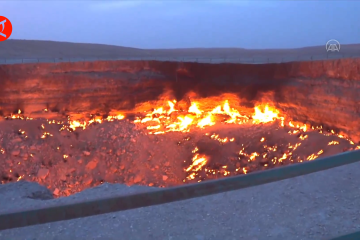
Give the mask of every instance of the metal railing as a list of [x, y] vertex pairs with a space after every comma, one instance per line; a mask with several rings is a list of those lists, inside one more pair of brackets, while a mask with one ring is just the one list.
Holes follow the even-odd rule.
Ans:
[[[108, 213], [112, 212], [128, 210], [137, 208], [151, 206], [178, 201], [194, 198], [251, 187], [295, 177], [325, 170], [360, 161], [360, 150], [356, 150], [316, 160], [258, 172], [239, 176], [225, 178], [218, 180], [207, 181], [194, 184], [183, 185], [178, 187], [168, 188], [152, 191], [122, 196], [118, 196], [74, 203], [56, 204], [40, 208], [30, 209], [24, 209], [17, 211], [4, 213], [0, 213], [0, 230], [15, 228], [78, 218]], [[352, 238], [336, 238], [339, 239], [354, 239]], [[348, 236], [355, 236], [351, 234]]]
[[330, 59], [353, 58], [360, 58], [360, 51], [357, 53], [327, 53], [320, 55], [309, 55], [287, 56], [265, 56], [243, 57], [222, 57], [220, 56], [204, 57], [180, 56], [176, 57], [148, 56], [126, 56], [118, 57], [120, 56], [97, 57], [75, 57], [39, 58], [0, 58], [0, 65], [9, 64], [41, 63], [50, 63], [73, 62], [100, 61], [120, 61], [118, 60], [127, 61], [164, 61], [187, 62], [210, 63], [243, 63], [254, 64], [277, 63], [300, 61], [313, 61]]

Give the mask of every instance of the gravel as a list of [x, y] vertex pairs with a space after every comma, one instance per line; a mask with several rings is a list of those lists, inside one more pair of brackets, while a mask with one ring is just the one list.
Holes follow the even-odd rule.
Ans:
[[[327, 239], [353, 231], [360, 230], [360, 194], [359, 190], [360, 180], [357, 176], [360, 171], [360, 164], [357, 163], [317, 173], [251, 188], [157, 206], [119, 212], [73, 220], [40, 225], [24, 228], [0, 231], [0, 240], [40, 240], [81, 239], [137, 239], [141, 240], [152, 239], [192, 240], [211, 239], [244, 239], [248, 240], [257, 239], [295, 239]], [[71, 196], [50, 200], [40, 200], [49, 198], [50, 191], [36, 183], [20, 182], [0, 186], [0, 211], [13, 210], [19, 208], [50, 204], [54, 202], [65, 202], [83, 199], [88, 199], [118, 194], [126, 194], [154, 189], [149, 187], [137, 186], [130, 187], [118, 184], [105, 184], [79, 193]]]

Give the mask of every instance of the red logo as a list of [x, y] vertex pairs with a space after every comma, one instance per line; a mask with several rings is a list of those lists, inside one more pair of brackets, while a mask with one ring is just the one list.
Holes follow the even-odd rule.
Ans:
[[12, 32], [12, 25], [10, 21], [6, 17], [2, 16], [0, 16], [0, 41], [4, 41], [6, 40], [11, 36]]

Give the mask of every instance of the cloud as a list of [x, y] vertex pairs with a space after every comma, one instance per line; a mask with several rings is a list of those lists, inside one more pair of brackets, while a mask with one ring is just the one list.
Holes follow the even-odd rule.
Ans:
[[[265, 1], [243, 0], [210, 0], [207, 2], [215, 4], [232, 6], [247, 7], [274, 7], [277, 5], [275, 1]], [[279, 0], [282, 1], [284, 0]]]
[[90, 9], [95, 10], [100, 10], [104, 11], [118, 9], [131, 8], [139, 6], [144, 4], [145, 3], [147, 2], [143, 1], [128, 1], [125, 0], [121, 1], [109, 1], [93, 2], [89, 5]]
[[207, 2], [211, 3], [225, 5], [233, 5], [246, 6], [250, 4], [250, 1], [245, 0], [239, 1], [224, 0], [220, 1], [222, 0], [210, 0]]

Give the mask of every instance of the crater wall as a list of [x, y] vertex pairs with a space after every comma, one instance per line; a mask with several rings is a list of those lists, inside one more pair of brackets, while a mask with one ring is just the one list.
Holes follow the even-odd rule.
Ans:
[[226, 92], [235, 93], [252, 105], [264, 93], [270, 93], [277, 107], [295, 120], [320, 124], [334, 128], [350, 136], [355, 141], [360, 141], [360, 112], [359, 108], [360, 98], [360, 59], [339, 59], [322, 61], [280, 63], [276, 64], [232, 64], [228, 63], [216, 64], [167, 62], [151, 61], [106, 61], [63, 63], [44, 63], [30, 64], [0, 65], [0, 113], [5, 116], [19, 109], [30, 115], [41, 111], [46, 108], [64, 115], [70, 112], [96, 112], [105, 114], [113, 110], [130, 110], [134, 108], [135, 104], [156, 99], [167, 90], [172, 90], [177, 100], [182, 99], [188, 91], [194, 91], [203, 97], [213, 96]]

